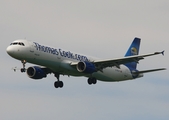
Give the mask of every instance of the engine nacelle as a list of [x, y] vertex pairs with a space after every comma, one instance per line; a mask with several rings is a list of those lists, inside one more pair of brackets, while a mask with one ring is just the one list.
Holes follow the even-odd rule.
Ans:
[[31, 67], [30, 66], [27, 70], [27, 74], [30, 78], [35, 79], [41, 79], [47, 76], [45, 72], [44, 72], [42, 68], [35, 66]]
[[96, 70], [96, 69], [94, 64], [89, 62], [79, 62], [76, 67], [79, 72], [89, 73], [90, 74], [97, 71]]

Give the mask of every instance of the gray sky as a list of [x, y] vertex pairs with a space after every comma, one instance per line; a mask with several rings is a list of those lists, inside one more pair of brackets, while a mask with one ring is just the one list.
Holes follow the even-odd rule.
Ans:
[[[165, 120], [169, 120], [169, 83], [168, 70], [154, 73], [147, 74], [142, 78], [131, 81], [112, 83], [99, 82], [95, 85], [89, 86], [85, 77], [73, 77], [61, 76], [61, 80], [65, 83], [63, 89], [54, 89], [53, 84], [56, 79], [53, 75], [48, 75], [47, 78], [37, 81], [28, 78], [27, 75], [19, 72], [13, 72], [11, 68], [16, 66], [21, 67], [21, 63], [6, 54], [6, 48], [10, 43], [16, 39], [23, 38], [51, 46], [78, 52], [104, 59], [111, 58], [123, 57], [134, 37], [139, 37], [142, 39], [140, 53], [142, 54], [165, 50], [165, 56], [153, 56], [141, 61], [138, 67], [140, 70], [164, 67], [169, 68], [168, 62], [169, 58], [168, 49], [169, 41], [169, 13], [169, 0], [144, 0], [140, 1], [136, 0], [121, 1], [117, 0], [87, 0], [83, 1], [75, 0], [61, 0], [63, 1], [53, 0], [0, 0], [0, 35], [1, 45], [0, 49], [1, 55], [1, 67], [0, 94], [1, 98], [0, 107], [0, 119], [5, 120], [13, 119], [22, 120], [30, 120], [63, 119], [72, 120], [77, 119], [84, 120], [88, 119], [97, 120], [109, 119], [122, 120], [129, 120], [133, 119], [142, 120], [158, 119]], [[27, 68], [33, 64], [26, 64]]]

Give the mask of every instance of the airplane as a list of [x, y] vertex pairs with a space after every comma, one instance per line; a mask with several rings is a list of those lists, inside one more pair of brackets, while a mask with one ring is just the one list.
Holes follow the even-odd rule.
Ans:
[[[53, 73], [54, 75], [57, 79], [54, 84], [55, 89], [56, 88], [62, 88], [64, 84], [63, 83], [60, 79], [60, 75], [76, 76], [79, 77], [83, 76], [88, 78], [87, 82], [88, 82], [89, 85], [98, 83], [97, 82], [97, 80], [105, 82], [117, 82], [135, 79], [138, 78], [143, 77], [143, 73], [153, 72], [155, 71], [166, 70], [166, 68], [153, 69], [147, 70], [143, 70], [141, 71], [137, 70], [137, 64], [146, 57], [152, 56], [160, 54], [164, 55], [164, 51], [160, 52], [156, 52], [148, 54], [138, 55], [140, 46], [141, 39], [136, 37], [131, 44], [126, 53], [124, 57], [120, 58], [110, 59], [100, 59], [76, 53], [68, 50], [64, 50], [60, 48], [56, 48], [48, 46], [43, 45], [36, 42], [20, 39], [14, 41], [8, 46], [6, 50], [9, 55], [14, 58], [22, 62], [23, 68], [20, 69], [22, 73], [26, 72], [28, 76], [29, 77], [36, 80], [39, 79], [45, 78], [49, 74]], [[36, 64], [38, 66], [34, 66], [28, 67], [26, 70], [25, 65], [28, 61], [28, 63]]]

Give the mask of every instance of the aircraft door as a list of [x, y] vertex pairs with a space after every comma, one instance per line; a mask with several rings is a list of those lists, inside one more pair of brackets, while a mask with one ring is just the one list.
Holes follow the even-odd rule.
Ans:
[[39, 57], [39, 55], [36, 50], [35, 48], [35, 44], [31, 42], [29, 42], [30, 48], [30, 54], [33, 58], [34, 59], [38, 58], [37, 57], [38, 55]]
[[34, 53], [34, 45], [32, 44], [30, 44], [30, 52], [33, 53]]

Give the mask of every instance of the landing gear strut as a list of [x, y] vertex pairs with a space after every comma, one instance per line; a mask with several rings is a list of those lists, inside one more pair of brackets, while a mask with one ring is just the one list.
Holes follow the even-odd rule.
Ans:
[[21, 61], [23, 65], [23, 69], [22, 67], [21, 70], [22, 73], [26, 71], [25, 67], [26, 61], [27, 60], [23, 60]]
[[58, 87], [62, 88], [64, 84], [63, 83], [63, 82], [59, 80], [59, 74], [57, 73], [55, 73], [55, 77], [56, 77], [58, 81], [55, 82], [54, 85], [55, 88], [60, 88]]
[[98, 83], [97, 82], [96, 78], [92, 77], [91, 77], [89, 78], [88, 79], [88, 83], [89, 85], [94, 84]]

